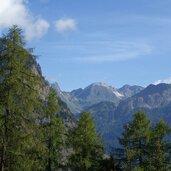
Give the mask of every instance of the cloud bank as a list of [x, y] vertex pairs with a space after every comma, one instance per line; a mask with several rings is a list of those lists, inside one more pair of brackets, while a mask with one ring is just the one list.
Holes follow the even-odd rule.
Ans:
[[55, 26], [57, 31], [59, 32], [63, 32], [71, 30], [76, 30], [77, 26], [76, 25], [76, 21], [74, 19], [70, 18], [65, 18], [67, 19], [60, 19], [56, 21], [55, 22]]
[[30, 40], [34, 38], [41, 38], [47, 31], [49, 27], [49, 23], [45, 20], [41, 18], [35, 18], [31, 13], [27, 7], [26, 0], [0, 0], [0, 29], [8, 28], [13, 25], [16, 24], [18, 25], [24, 30], [25, 34], [26, 40]]

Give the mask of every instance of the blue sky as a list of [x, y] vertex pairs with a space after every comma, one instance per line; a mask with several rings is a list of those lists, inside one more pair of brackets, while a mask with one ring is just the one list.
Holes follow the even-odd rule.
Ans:
[[[0, 11], [0, 31], [2, 32], [12, 24], [17, 24], [23, 28], [29, 47], [35, 47], [35, 54], [39, 55], [38, 60], [41, 66], [44, 76], [51, 82], [57, 81], [62, 89], [67, 91], [81, 87], [83, 88], [88, 85], [94, 82], [104, 82], [118, 88], [125, 84], [146, 86], [151, 83], [158, 82], [167, 82], [171, 83], [171, 6], [171, 0], [85, 0], [0, 0], [1, 4]], [[10, 12], [6, 13], [7, 9]]]

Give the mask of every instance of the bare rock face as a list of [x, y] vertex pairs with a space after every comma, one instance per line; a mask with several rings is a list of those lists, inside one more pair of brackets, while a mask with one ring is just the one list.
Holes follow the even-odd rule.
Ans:
[[142, 91], [144, 88], [140, 86], [134, 85], [135, 86], [125, 85], [118, 90], [127, 98], [132, 96]]
[[106, 101], [107, 102], [112, 102], [118, 105], [121, 100], [125, 98], [125, 97], [120, 91], [113, 87], [104, 83], [98, 82], [99, 83], [94, 83], [90, 85], [83, 89], [81, 88], [74, 90], [70, 92], [62, 92], [59, 87], [57, 83], [54, 83], [53, 86], [56, 90], [59, 96], [68, 106], [72, 112], [76, 114], [81, 112], [82, 111], [83, 111], [89, 107], [98, 103]]
[[[45, 79], [42, 75], [41, 67], [40, 66], [33, 57], [31, 64], [32, 64], [32, 69], [35, 74], [36, 72], [36, 75], [38, 75], [41, 81], [41, 84], [39, 88], [38, 87], [40, 95], [42, 100], [45, 100], [48, 95], [50, 90], [50, 86], [51, 86], [49, 82], [46, 80]], [[74, 116], [66, 104], [58, 93], [57, 92], [58, 97], [58, 102], [60, 107], [60, 111], [57, 115], [57, 116], [62, 118], [67, 127], [73, 127], [71, 126], [75, 125], [75, 118]], [[60, 90], [59, 86], [58, 89]], [[60, 91], [56, 91], [58, 92]]]
[[171, 85], [169, 84], [161, 84], [157, 85], [150, 85], [146, 88], [137, 94], [127, 99], [119, 104], [118, 109], [118, 110], [122, 108], [122, 109], [124, 108], [128, 110], [129, 109], [133, 110], [138, 108], [142, 108], [151, 109], [160, 108], [166, 106], [171, 103]]

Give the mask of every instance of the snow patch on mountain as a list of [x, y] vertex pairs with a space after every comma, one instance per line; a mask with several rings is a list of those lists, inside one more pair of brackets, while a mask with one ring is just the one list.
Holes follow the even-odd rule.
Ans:
[[125, 96], [122, 94], [116, 89], [109, 85], [105, 83], [99, 82], [97, 82], [90, 85], [91, 86], [96, 86], [103, 87], [109, 90], [110, 91], [119, 98], [123, 98]]

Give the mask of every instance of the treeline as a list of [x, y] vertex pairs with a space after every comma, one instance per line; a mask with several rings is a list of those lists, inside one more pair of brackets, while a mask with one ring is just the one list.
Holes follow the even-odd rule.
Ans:
[[5, 35], [0, 38], [0, 131], [0, 171], [55, 171], [59, 170], [86, 171], [117, 171], [121, 170], [126, 171], [138, 170], [151, 171], [164, 171], [169, 170], [170, 162], [170, 143], [165, 137], [170, 134], [170, 129], [166, 123], [161, 120], [153, 126], [143, 112], [137, 112], [134, 116], [133, 120], [124, 126], [124, 131], [120, 139], [121, 148], [113, 148], [113, 152], [110, 156], [104, 154], [104, 147], [100, 136], [96, 131], [95, 125], [89, 113], [83, 112], [80, 116], [76, 124], [69, 126], [65, 122], [58, 114], [60, 110], [58, 99], [55, 90], [49, 86], [47, 95], [43, 94], [43, 90], [45, 83], [41, 75], [35, 67], [36, 60], [31, 49], [25, 49], [25, 42], [22, 35], [22, 30], [16, 26], [12, 26]]

